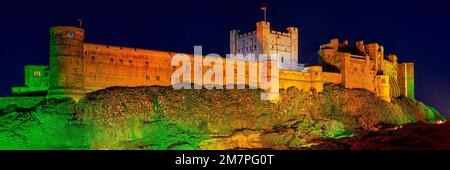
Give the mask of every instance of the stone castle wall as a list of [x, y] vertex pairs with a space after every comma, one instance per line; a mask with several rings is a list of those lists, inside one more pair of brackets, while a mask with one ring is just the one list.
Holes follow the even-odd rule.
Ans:
[[342, 77], [340, 73], [324, 72], [323, 73], [323, 77], [324, 83], [341, 84], [342, 82]]
[[[114, 86], [134, 87], [141, 86], [150, 86], [154, 85], [161, 86], [171, 86], [171, 78], [172, 74], [178, 67], [171, 66], [172, 56], [178, 53], [173, 52], [169, 52], [140, 49], [112, 46], [84, 43], [84, 62], [85, 70], [84, 81], [87, 92], [89, 92]], [[288, 88], [294, 86], [300, 89], [307, 90], [314, 88], [317, 92], [322, 92], [323, 84], [321, 76], [321, 69], [312, 67], [311, 72], [306, 73], [283, 70], [280, 70], [280, 88]], [[226, 74], [227, 76], [227, 62], [241, 63], [245, 65], [245, 85], [249, 84], [248, 78], [250, 73], [249, 68], [249, 64], [254, 62], [225, 59], [223, 62], [223, 76], [222, 85], [227, 85]], [[238, 74], [239, 70], [234, 66], [234, 80], [238, 80]], [[194, 59], [192, 54], [187, 54], [190, 58], [191, 64], [191, 68], [194, 68]], [[203, 76], [211, 67], [205, 65], [202, 69]], [[192, 69], [191, 74], [191, 80], [193, 80], [194, 70]], [[312, 75], [313, 72], [319, 72]], [[256, 68], [260, 69], [261, 65]]]
[[84, 43], [83, 55], [84, 63], [84, 86], [88, 92], [113, 86], [120, 86], [131, 87], [157, 85], [164, 86], [170, 85], [170, 77], [173, 70], [171, 66], [171, 58], [174, 53], [168, 52], [130, 48], [96, 44]]
[[279, 74], [280, 84], [280, 88], [284, 89], [288, 89], [290, 87], [295, 87], [301, 90], [306, 91], [312, 90], [318, 92], [322, 92], [323, 90], [324, 79], [322, 69], [322, 67], [318, 66], [311, 66], [313, 67], [309, 67], [309, 72], [302, 72], [287, 70], [280, 70], [280, 76]]
[[347, 88], [359, 88], [366, 89], [373, 92], [375, 89], [375, 85], [374, 80], [376, 73], [370, 69], [372, 67], [373, 63], [368, 60], [368, 58], [364, 59], [357, 58], [353, 58], [347, 53], [343, 55], [341, 72], [343, 85]]

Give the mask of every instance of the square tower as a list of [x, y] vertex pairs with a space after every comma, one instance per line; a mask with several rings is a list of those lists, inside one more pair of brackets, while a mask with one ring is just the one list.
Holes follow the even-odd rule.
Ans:
[[398, 64], [398, 80], [400, 88], [400, 93], [403, 95], [412, 99], [415, 99], [414, 70], [414, 63], [410, 62], [406, 63], [404, 63]]
[[279, 69], [286, 70], [300, 70], [304, 69], [300, 67], [298, 61], [298, 36], [299, 32], [297, 27], [288, 27], [285, 32], [281, 32], [275, 31], [270, 29], [270, 23], [265, 21], [261, 21], [256, 23], [256, 30], [248, 33], [240, 34], [239, 30], [234, 30], [230, 31], [230, 53], [235, 55], [240, 54], [246, 56], [250, 54], [255, 54], [256, 57], [260, 54], [265, 54], [268, 56], [275, 54], [279, 56]]

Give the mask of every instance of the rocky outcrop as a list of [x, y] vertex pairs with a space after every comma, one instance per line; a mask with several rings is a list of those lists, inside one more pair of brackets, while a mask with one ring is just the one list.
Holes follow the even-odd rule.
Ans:
[[[308, 147], [315, 144], [316, 139], [349, 137], [355, 135], [358, 130], [376, 130], [378, 124], [402, 124], [441, 119], [440, 113], [418, 101], [403, 97], [395, 99], [391, 103], [377, 98], [374, 94], [362, 89], [348, 89], [335, 85], [326, 85], [323, 93], [318, 94], [299, 90], [295, 88], [280, 91], [281, 101], [277, 103], [259, 100], [260, 90], [175, 90], [168, 87], [111, 88], [90, 94], [78, 104], [78, 116], [84, 120], [92, 120], [98, 122], [109, 129], [110, 136], [122, 135], [122, 137], [110, 140], [134, 140], [146, 135], [140, 130], [150, 123], [156, 121], [168, 122], [192, 131], [197, 131], [205, 135], [192, 147], [198, 149], [260, 149], [264, 148], [279, 149]], [[133, 137], [132, 133], [140, 134]]]
[[12, 106], [0, 110], [0, 149], [7, 149], [154, 149], [302, 149], [315, 148], [327, 143], [339, 149], [351, 148], [348, 144], [342, 145], [326, 141], [336, 141], [361, 134], [361, 131], [378, 131], [382, 124], [404, 125], [404, 124], [442, 119], [438, 112], [418, 101], [403, 97], [393, 99], [391, 103], [381, 100], [372, 93], [361, 89], [348, 89], [335, 85], [325, 85], [324, 92], [319, 94], [294, 88], [280, 91], [281, 100], [277, 103], [260, 100], [261, 90], [175, 90], [169, 87], [138, 87], [134, 88], [114, 87], [91, 93], [77, 103], [68, 100], [46, 101], [32, 108], [23, 109]]

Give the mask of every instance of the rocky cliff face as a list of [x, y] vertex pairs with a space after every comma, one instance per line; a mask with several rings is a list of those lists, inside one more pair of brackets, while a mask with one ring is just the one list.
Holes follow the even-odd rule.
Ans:
[[[365, 90], [355, 89], [346, 89], [336, 85], [326, 85], [323, 93], [319, 94], [301, 91], [295, 88], [280, 91], [281, 100], [278, 104], [259, 100], [260, 90], [175, 90], [169, 87], [144, 87], [130, 88], [114, 87], [89, 94], [77, 104], [70, 104], [60, 101], [39, 105], [34, 109], [24, 112], [12, 107], [3, 111], [0, 117], [2, 128], [12, 128], [3, 125], [15, 120], [10, 115], [27, 115], [32, 118], [23, 121], [30, 123], [37, 122], [37, 126], [43, 129], [52, 122], [47, 122], [33, 118], [41, 115], [65, 115], [59, 122], [68, 123], [72, 125], [70, 129], [64, 128], [58, 130], [79, 134], [79, 143], [75, 140], [72, 144], [74, 149], [259, 149], [263, 148], [280, 149], [306, 149], [321, 143], [322, 139], [333, 140], [339, 138], [352, 137], [366, 130], [376, 131], [384, 124], [400, 125], [420, 121], [428, 121], [442, 119], [438, 112], [418, 101], [402, 97], [394, 100], [390, 103], [377, 98], [371, 93]], [[35, 137], [24, 131], [21, 136], [26, 140]], [[66, 108], [62, 112], [58, 107]], [[4, 131], [0, 131], [0, 135], [5, 135]]]
[[[356, 89], [352, 90], [333, 85], [326, 85], [324, 93], [320, 94], [300, 91], [294, 88], [281, 91], [281, 101], [277, 104], [259, 100], [260, 90], [176, 90], [164, 87], [112, 88], [92, 93], [79, 103], [77, 115], [81, 120], [91, 120], [107, 131], [104, 135], [112, 139], [104, 140], [99, 139], [99, 146], [108, 145], [109, 141], [117, 141], [121, 147], [120, 141], [127, 141], [128, 145], [134, 145], [140, 148], [165, 149], [176, 147], [198, 149], [246, 149], [269, 148], [300, 148], [315, 145], [315, 139], [348, 137], [356, 134], [359, 129], [376, 130], [380, 124], [402, 124], [441, 119], [440, 114], [435, 110], [417, 101], [406, 98], [395, 99], [391, 104], [381, 100], [368, 91]], [[97, 143], [92, 146], [97, 147]]]

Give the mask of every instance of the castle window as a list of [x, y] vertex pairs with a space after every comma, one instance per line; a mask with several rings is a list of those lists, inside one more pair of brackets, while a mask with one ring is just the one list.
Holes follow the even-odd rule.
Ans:
[[129, 60], [129, 64], [131, 65], [132, 64], [132, 60]]
[[386, 83], [386, 80], [385, 79], [381, 79], [381, 83], [384, 84]]
[[150, 76], [148, 75], [146, 75], [146, 80], [149, 80], [150, 78]]
[[57, 33], [56, 34], [57, 39], [58, 38], [62, 38], [63, 37], [63, 33], [59, 32]]
[[284, 58], [282, 56], [281, 58], [281, 63], [285, 62], [284, 61]]
[[119, 60], [120, 64], [123, 64], [123, 60], [121, 59]]
[[95, 62], [95, 56], [92, 56], [91, 58], [92, 62]]
[[176, 70], [177, 67], [176, 66], [172, 66], [172, 70]]
[[146, 66], [149, 66], [149, 62], [147, 60], [145, 63]]
[[40, 77], [41, 75], [41, 71], [35, 70], [33, 73], [34, 76], [36, 77]]
[[156, 80], [160, 81], [158, 80], [160, 80], [160, 76], [157, 75], [156, 78]]

